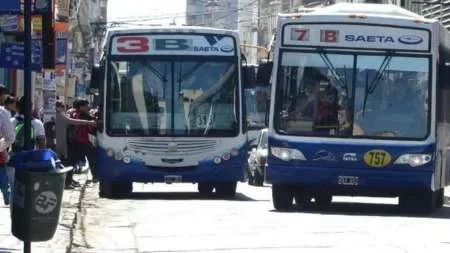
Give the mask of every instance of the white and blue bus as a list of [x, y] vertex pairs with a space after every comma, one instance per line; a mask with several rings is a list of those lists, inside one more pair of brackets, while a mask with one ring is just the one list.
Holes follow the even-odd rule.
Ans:
[[244, 121], [241, 74], [241, 58], [238, 35], [232, 31], [200, 27], [171, 27], [127, 28], [115, 28], [108, 31], [101, 64], [93, 70], [92, 84], [99, 84], [102, 98], [100, 113], [101, 123], [95, 140], [98, 152], [97, 164], [100, 180], [100, 195], [106, 197], [121, 196], [132, 192], [132, 182], [198, 183], [198, 189], [201, 194], [210, 194], [214, 191], [222, 197], [231, 197], [235, 195], [237, 182], [246, 180], [247, 136]]
[[286, 14], [279, 17], [275, 51], [269, 129], [269, 154], [265, 177], [267, 182], [272, 184], [274, 208], [279, 209], [291, 208], [294, 199], [299, 204], [314, 201], [320, 208], [331, 204], [333, 195], [399, 197], [399, 205], [409, 210], [429, 212], [443, 206], [444, 190], [450, 180], [448, 159], [450, 113], [450, 73], [448, 68], [450, 39], [448, 31], [436, 20], [430, 20], [394, 5], [374, 4], [343, 4], [334, 5], [303, 14]]

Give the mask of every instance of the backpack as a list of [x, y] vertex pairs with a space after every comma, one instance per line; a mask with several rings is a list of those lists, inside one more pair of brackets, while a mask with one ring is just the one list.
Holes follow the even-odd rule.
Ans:
[[[24, 136], [24, 119], [19, 116], [15, 117], [15, 118], [17, 122], [15, 129], [16, 138], [14, 143], [12, 145], [12, 150], [14, 153], [19, 152], [24, 150], [25, 143]], [[36, 138], [35, 133], [33, 126], [30, 127], [32, 127], [31, 132], [31, 143], [32, 147], [35, 147]]]

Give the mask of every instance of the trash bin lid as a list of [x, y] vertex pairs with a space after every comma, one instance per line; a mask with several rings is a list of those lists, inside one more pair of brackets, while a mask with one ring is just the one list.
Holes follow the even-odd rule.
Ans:
[[48, 149], [44, 150], [35, 150], [25, 151], [19, 152], [13, 155], [8, 165], [17, 169], [30, 169], [42, 171], [47, 171], [55, 169], [56, 165], [59, 161], [58, 156], [51, 150]]

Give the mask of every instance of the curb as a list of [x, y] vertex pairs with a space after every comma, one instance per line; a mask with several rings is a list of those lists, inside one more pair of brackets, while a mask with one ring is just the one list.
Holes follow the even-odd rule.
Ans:
[[82, 207], [82, 202], [84, 198], [87, 186], [88, 186], [88, 182], [87, 177], [84, 181], [80, 190], [80, 194], [79, 195], [77, 204], [76, 209], [75, 215], [70, 228], [70, 235], [68, 244], [66, 248], [66, 253], [71, 253], [72, 251], [74, 239], [74, 231], [76, 228], [76, 227], [79, 217]]

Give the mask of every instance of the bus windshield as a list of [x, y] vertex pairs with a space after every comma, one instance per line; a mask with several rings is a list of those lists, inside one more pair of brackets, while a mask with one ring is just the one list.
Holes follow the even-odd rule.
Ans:
[[248, 130], [258, 130], [262, 129], [266, 127], [265, 120], [267, 108], [267, 103], [269, 99], [269, 88], [260, 87], [245, 89], [246, 109]]
[[278, 73], [276, 101], [275, 128], [280, 134], [305, 136], [379, 138], [396, 139], [423, 139], [428, 136], [429, 130], [430, 89], [429, 70], [430, 58], [421, 56], [372, 55], [314, 52], [302, 52], [284, 51], [282, 55]]
[[209, 57], [185, 57], [181, 58], [167, 57], [137, 59], [121, 56], [112, 58], [109, 65], [108, 78], [107, 110], [108, 114], [107, 131], [113, 135], [156, 136], [192, 136], [196, 137], [217, 136], [237, 136], [239, 132], [239, 98], [238, 67], [233, 57], [223, 57], [214, 59]]

